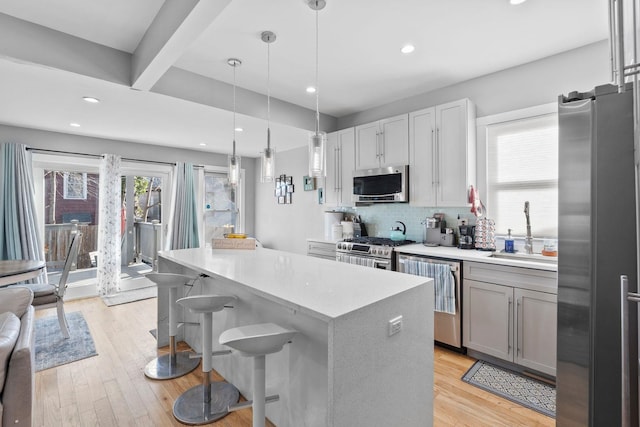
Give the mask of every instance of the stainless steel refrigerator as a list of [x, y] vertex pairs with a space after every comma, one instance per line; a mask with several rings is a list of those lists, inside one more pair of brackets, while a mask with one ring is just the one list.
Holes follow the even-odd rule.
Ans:
[[[573, 93], [559, 98], [559, 220], [557, 370], [557, 409], [556, 420], [558, 426], [622, 426], [622, 364], [620, 306], [620, 276], [628, 275], [630, 291], [637, 291], [636, 180], [635, 172], [633, 128], [633, 104], [631, 90], [620, 94], [613, 85], [603, 85], [587, 93]], [[629, 305], [629, 353], [623, 356], [630, 362], [630, 409], [631, 425], [638, 426], [638, 361], [637, 310], [635, 305]]]

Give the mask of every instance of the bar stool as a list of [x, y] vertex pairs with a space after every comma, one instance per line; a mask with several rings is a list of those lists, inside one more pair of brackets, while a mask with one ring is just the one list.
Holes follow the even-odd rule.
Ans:
[[202, 365], [203, 377], [202, 384], [189, 389], [179, 396], [175, 402], [173, 408], [174, 417], [179, 421], [186, 424], [197, 425], [210, 423], [219, 419], [228, 414], [228, 407], [239, 400], [239, 392], [234, 385], [224, 382], [217, 382], [211, 383], [210, 372], [212, 368], [212, 356], [230, 354], [229, 350], [219, 351], [214, 353], [212, 347], [212, 313], [220, 311], [230, 302], [237, 298], [233, 296], [207, 295], [197, 295], [179, 299], [177, 303], [188, 309], [192, 312], [201, 314], [202, 346]]
[[159, 356], [148, 363], [145, 368], [145, 376], [152, 379], [163, 380], [175, 378], [182, 376], [194, 370], [199, 365], [199, 360], [191, 358], [188, 351], [176, 352], [176, 338], [178, 326], [176, 310], [177, 289], [195, 279], [186, 275], [167, 273], [150, 273], [144, 276], [157, 285], [158, 289], [165, 288], [169, 288], [169, 343], [170, 349], [169, 353]]
[[241, 403], [229, 410], [243, 409], [251, 404], [253, 411], [253, 427], [265, 427], [265, 402], [278, 400], [278, 396], [266, 397], [265, 362], [265, 355], [279, 352], [288, 341], [295, 335], [297, 331], [284, 328], [274, 323], [262, 323], [232, 328], [225, 331], [219, 337], [220, 344], [226, 345], [236, 350], [243, 356], [254, 358], [253, 382], [253, 402]]

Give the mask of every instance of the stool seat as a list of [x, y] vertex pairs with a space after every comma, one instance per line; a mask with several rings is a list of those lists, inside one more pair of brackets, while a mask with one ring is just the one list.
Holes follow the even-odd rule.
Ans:
[[261, 323], [232, 328], [225, 331], [219, 336], [219, 343], [230, 347], [239, 351], [242, 356], [254, 356], [270, 354], [280, 351], [286, 343], [292, 339], [297, 333], [297, 331], [285, 328], [273, 323]]
[[196, 295], [179, 299], [178, 303], [189, 310], [194, 313], [208, 313], [221, 311], [225, 306], [227, 304], [237, 299], [235, 296], [217, 295]]
[[144, 276], [156, 284], [158, 288], [176, 288], [188, 283], [196, 278], [189, 276], [180, 274], [168, 273], [149, 273]]

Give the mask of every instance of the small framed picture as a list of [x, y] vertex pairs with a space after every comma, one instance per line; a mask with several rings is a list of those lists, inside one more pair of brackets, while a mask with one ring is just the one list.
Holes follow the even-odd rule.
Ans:
[[303, 178], [303, 185], [304, 191], [310, 191], [315, 189], [315, 177], [305, 176]]
[[278, 203], [280, 204], [284, 204], [285, 202], [285, 196], [279, 196], [278, 199]]
[[291, 185], [292, 183], [292, 176], [287, 176], [286, 179], [286, 183], [287, 185]]
[[286, 193], [285, 198], [285, 204], [291, 204], [292, 202], [292, 193]]
[[294, 191], [294, 186], [293, 184], [290, 184], [286, 185], [286, 192], [289, 193], [293, 193]]

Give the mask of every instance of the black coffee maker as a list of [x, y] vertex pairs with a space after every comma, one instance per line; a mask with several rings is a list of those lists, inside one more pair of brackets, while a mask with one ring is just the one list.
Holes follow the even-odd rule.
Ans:
[[475, 249], [475, 225], [459, 225], [459, 235], [460, 233], [459, 242], [459, 246], [458, 244], [459, 249]]

